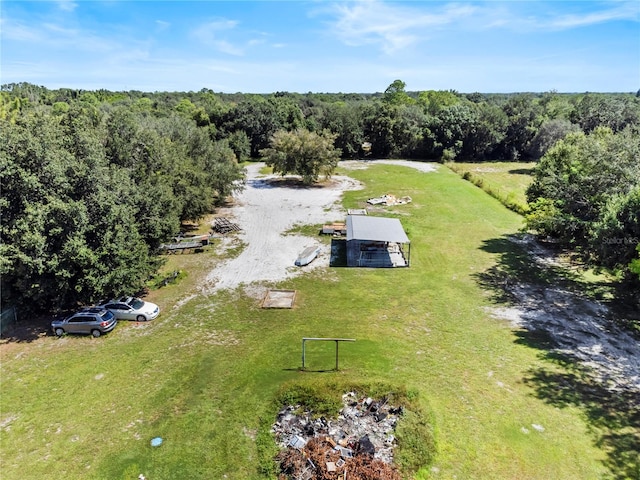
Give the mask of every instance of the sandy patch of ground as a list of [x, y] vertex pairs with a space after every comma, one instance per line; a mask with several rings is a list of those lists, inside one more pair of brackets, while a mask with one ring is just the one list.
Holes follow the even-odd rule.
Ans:
[[258, 282], [277, 282], [307, 271], [319, 268], [328, 264], [329, 247], [323, 244], [319, 257], [306, 267], [296, 267], [294, 263], [298, 255], [307, 247], [320, 244], [317, 240], [303, 235], [286, 233], [297, 225], [318, 224], [341, 219], [346, 215], [339, 203], [344, 191], [361, 188], [357, 181], [345, 176], [336, 176], [318, 186], [300, 187], [277, 181], [280, 177], [275, 175], [263, 176], [258, 173], [263, 163], [255, 163], [246, 168], [247, 178], [245, 190], [236, 195], [234, 207], [229, 210], [229, 218], [241, 228], [236, 239], [245, 246], [238, 256], [222, 262], [207, 277], [204, 290], [211, 292], [223, 289], [233, 289], [243, 284]]
[[[203, 289], [204, 293], [209, 293], [222, 289], [231, 289], [258, 282], [278, 282], [307, 271], [328, 267], [330, 251], [329, 245], [321, 245], [321, 253], [311, 264], [298, 268], [294, 264], [297, 257], [306, 247], [319, 244], [318, 240], [302, 235], [285, 233], [297, 225], [320, 224], [344, 219], [346, 213], [339, 203], [345, 191], [363, 188], [358, 182], [347, 176], [335, 176], [317, 186], [300, 187], [279, 181], [282, 177], [274, 175], [259, 175], [264, 163], [255, 163], [246, 168], [247, 178], [245, 189], [235, 196], [235, 205], [223, 213], [242, 228], [236, 240], [245, 246], [237, 257], [222, 262], [207, 276]], [[436, 171], [437, 166], [420, 162], [385, 160], [370, 161], [342, 161], [339, 166], [347, 168], [366, 168], [376, 162], [407, 166], [426, 172]], [[226, 245], [233, 246], [232, 241]]]
[[[221, 289], [234, 289], [243, 285], [244, 293], [256, 298], [262, 298], [266, 289], [264, 283], [278, 282], [307, 271], [327, 267], [329, 263], [329, 246], [323, 244], [320, 256], [309, 265], [301, 268], [293, 265], [298, 254], [308, 246], [318, 244], [316, 239], [296, 234], [285, 234], [296, 225], [324, 223], [343, 219], [346, 213], [339, 204], [344, 191], [362, 188], [357, 182], [347, 176], [336, 176], [319, 186], [303, 188], [276, 181], [281, 177], [260, 175], [259, 171], [263, 164], [252, 164], [247, 169], [247, 187], [235, 197], [235, 205], [224, 214], [238, 224], [242, 230], [234, 241], [225, 243], [230, 247], [239, 242], [245, 246], [238, 256], [222, 262], [208, 274], [202, 293], [211, 293]], [[503, 287], [515, 301], [509, 306], [487, 309], [492, 316], [509, 321], [513, 328], [546, 332], [554, 343], [557, 351], [570, 355], [591, 367], [601, 375], [602, 380], [616, 388], [640, 391], [640, 344], [629, 334], [617, 328], [609, 319], [611, 314], [605, 305], [585, 298], [578, 293], [557, 288], [546, 288], [512, 281]], [[531, 238], [514, 236], [512, 240], [521, 244], [529, 253], [533, 261], [543, 267], [560, 266], [557, 259]], [[380, 163], [411, 167], [423, 172], [434, 172], [438, 165], [426, 163], [397, 160], [340, 161], [340, 166], [349, 169], [368, 168], [371, 164]]]
[[[640, 343], [632, 335], [618, 327], [611, 320], [612, 314], [607, 306], [597, 301], [588, 298], [578, 292], [557, 287], [545, 288], [543, 286], [514, 281], [504, 283], [504, 288], [513, 300], [509, 307], [487, 308], [492, 317], [508, 321], [513, 328], [526, 330], [533, 333], [544, 332], [553, 344], [552, 348], [557, 352], [576, 359], [591, 368], [607, 388], [612, 391], [633, 391], [640, 394]], [[548, 251], [530, 236], [512, 237], [512, 240], [526, 248], [532, 261], [544, 268], [553, 267], [568, 267], [552, 253]]]
[[381, 159], [379, 160], [349, 160], [340, 162], [339, 166], [348, 169], [364, 169], [374, 164], [384, 164], [402, 166], [413, 168], [422, 172], [434, 172], [438, 168], [436, 164], [423, 162], [404, 160], [393, 160]]

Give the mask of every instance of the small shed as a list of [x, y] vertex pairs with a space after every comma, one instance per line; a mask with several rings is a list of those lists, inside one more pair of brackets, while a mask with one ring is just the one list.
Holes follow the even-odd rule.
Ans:
[[346, 221], [347, 237], [347, 266], [354, 267], [408, 267], [410, 263], [410, 242], [399, 220], [395, 218], [378, 217], [357, 215], [348, 215]]

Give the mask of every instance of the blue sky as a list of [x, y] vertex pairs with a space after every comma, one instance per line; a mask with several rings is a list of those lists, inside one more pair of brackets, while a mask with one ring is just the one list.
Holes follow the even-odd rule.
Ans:
[[480, 1], [466, 2], [365, 0], [353, 2], [313, 1], [94, 1], [70, 0], [41, 2], [2, 0], [0, 4], [0, 82], [5, 83], [24, 81], [53, 88], [161, 91], [196, 91], [205, 88], [224, 93], [319, 92], [349, 92], [368, 93], [384, 91], [396, 78], [404, 81], [409, 91], [451, 89], [461, 92], [540, 92], [554, 90], [561, 92], [636, 92], [640, 87], [640, 1]]

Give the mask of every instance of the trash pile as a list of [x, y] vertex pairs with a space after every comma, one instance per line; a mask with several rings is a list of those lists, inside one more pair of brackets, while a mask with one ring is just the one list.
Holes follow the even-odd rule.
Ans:
[[410, 196], [405, 196], [399, 198], [391, 194], [386, 194], [381, 196], [368, 199], [366, 202], [372, 205], [384, 205], [388, 206], [397, 205], [403, 205], [409, 203], [411, 203], [412, 199]]
[[386, 399], [377, 401], [369, 397], [360, 398], [353, 392], [349, 392], [342, 396], [344, 406], [336, 419], [312, 418], [311, 411], [301, 411], [300, 405], [286, 407], [279, 412], [275, 424], [271, 427], [279, 446], [283, 448], [276, 458], [282, 472], [279, 479], [322, 480], [334, 480], [347, 478], [351, 480], [366, 479], [399, 480], [401, 476], [393, 464], [393, 451], [396, 445], [394, 433], [396, 423], [403, 413], [403, 408], [388, 405]]

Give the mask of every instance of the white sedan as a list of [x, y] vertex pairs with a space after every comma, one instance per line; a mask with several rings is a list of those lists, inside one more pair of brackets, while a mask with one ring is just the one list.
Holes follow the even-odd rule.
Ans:
[[125, 320], [146, 321], [155, 319], [159, 314], [159, 306], [153, 303], [144, 301], [136, 297], [121, 297], [123, 298], [112, 300], [101, 305], [100, 306], [112, 312], [118, 320]]

